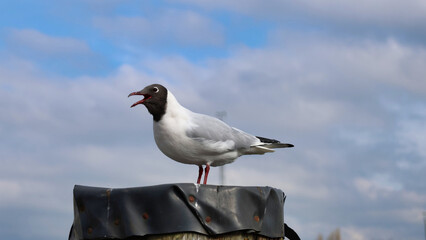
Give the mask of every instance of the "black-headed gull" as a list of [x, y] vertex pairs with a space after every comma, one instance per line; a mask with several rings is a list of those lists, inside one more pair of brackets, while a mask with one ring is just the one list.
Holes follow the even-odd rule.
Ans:
[[229, 126], [217, 118], [193, 112], [180, 105], [172, 93], [163, 86], [159, 84], [152, 84], [137, 92], [130, 93], [129, 97], [135, 95], [141, 95], [145, 97], [141, 100], [136, 102], [131, 107], [141, 104], [145, 105], [148, 110], [153, 116], [153, 129], [155, 141], [158, 147], [165, 155], [174, 160], [182, 163], [199, 165], [199, 173], [197, 181], [199, 185], [203, 172], [202, 165], [205, 165], [204, 184], [206, 184], [210, 168], [210, 166], [219, 166], [230, 163], [242, 155], [255, 154], [263, 154], [269, 152], [274, 152], [273, 148], [280, 148], [293, 147], [293, 144], [282, 143], [277, 140], [255, 136]]

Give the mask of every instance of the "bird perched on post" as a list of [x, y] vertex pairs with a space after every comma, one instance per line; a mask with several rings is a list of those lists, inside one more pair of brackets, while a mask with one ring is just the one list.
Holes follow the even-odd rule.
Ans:
[[182, 163], [198, 165], [199, 171], [197, 182], [199, 185], [203, 172], [202, 165], [205, 165], [203, 183], [206, 184], [210, 168], [210, 166], [219, 166], [233, 162], [237, 158], [243, 155], [256, 154], [263, 154], [269, 152], [274, 152], [273, 148], [282, 148], [293, 147], [293, 144], [282, 143], [277, 140], [255, 136], [229, 126], [225, 123], [218, 119], [210, 116], [193, 112], [180, 105], [173, 94], [163, 86], [159, 84], [152, 84], [137, 92], [130, 93], [128, 97], [136, 95], [140, 95], [144, 97], [143, 99], [134, 103], [131, 107], [141, 104], [145, 105], [149, 112], [153, 117], [153, 129], [155, 141], [158, 147], [165, 155], [174, 160]]

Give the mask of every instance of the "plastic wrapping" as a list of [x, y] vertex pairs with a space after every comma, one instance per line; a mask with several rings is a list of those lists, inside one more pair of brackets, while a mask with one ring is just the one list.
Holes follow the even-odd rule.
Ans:
[[250, 187], [228, 186], [202, 185], [184, 183], [182, 184], [168, 184], [144, 187], [114, 189], [82, 186], [76, 185], [74, 189], [74, 222], [69, 239], [124, 239], [132, 237], [140, 237], [148, 235], [190, 232], [194, 232], [206, 235], [215, 235], [241, 231], [249, 233], [254, 233], [271, 238], [284, 237], [284, 222], [283, 207], [285, 199], [285, 195], [281, 190], [269, 187]]

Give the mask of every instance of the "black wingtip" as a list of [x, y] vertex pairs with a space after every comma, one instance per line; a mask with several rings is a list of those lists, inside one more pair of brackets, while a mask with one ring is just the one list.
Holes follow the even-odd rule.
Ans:
[[258, 136], [255, 137], [257, 138], [263, 143], [280, 143], [280, 141], [273, 139], [266, 138]]
[[280, 147], [285, 148], [291, 148], [295, 146], [292, 144], [286, 143], [282, 143], [279, 141], [275, 139], [271, 139], [257, 136], [255, 137], [257, 138], [263, 143], [273, 144], [280, 145]]

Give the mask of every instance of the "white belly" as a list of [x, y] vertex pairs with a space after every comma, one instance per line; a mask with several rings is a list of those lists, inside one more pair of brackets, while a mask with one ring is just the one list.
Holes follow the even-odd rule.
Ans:
[[218, 166], [233, 162], [240, 155], [237, 150], [229, 150], [229, 145], [233, 145], [233, 142], [219, 142], [206, 144], [206, 142], [195, 140], [186, 136], [185, 123], [182, 122], [170, 121], [166, 118], [161, 120], [160, 122], [155, 122], [153, 127], [155, 140], [158, 147], [165, 155], [174, 160], [183, 163], [188, 164], [203, 165], [208, 164], [212, 166]]

